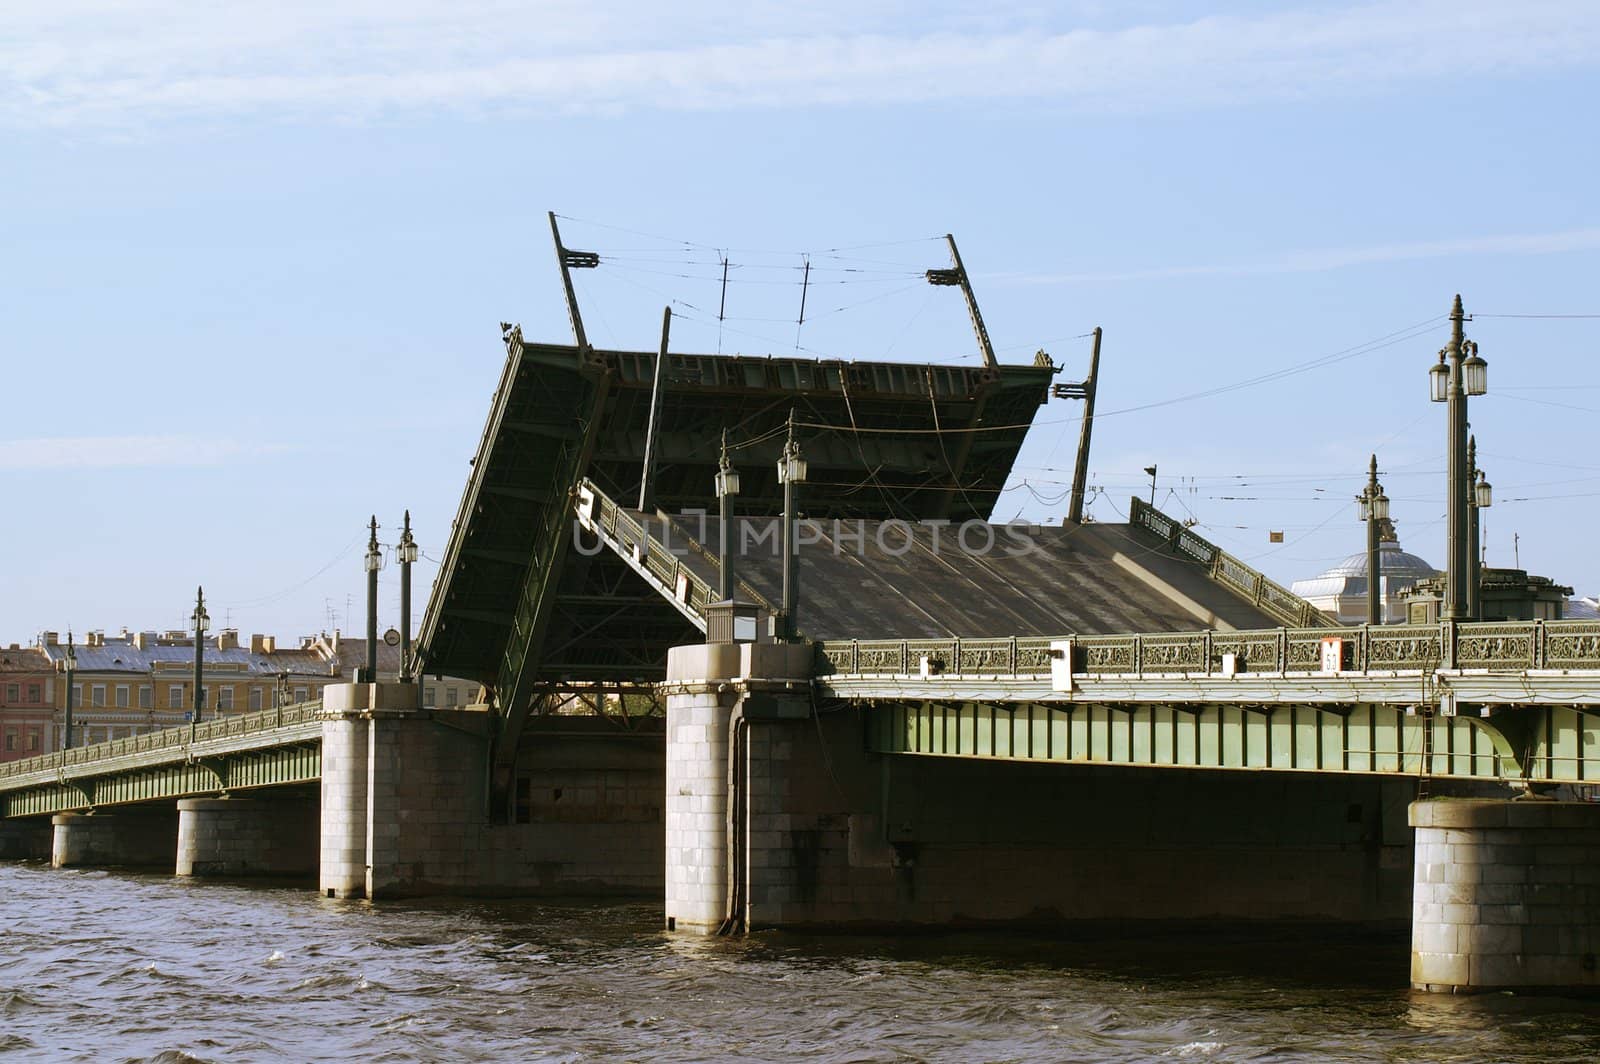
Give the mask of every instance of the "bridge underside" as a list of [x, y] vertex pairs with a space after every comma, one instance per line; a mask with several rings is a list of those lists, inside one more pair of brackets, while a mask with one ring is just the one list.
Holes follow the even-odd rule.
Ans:
[[1423, 715], [1395, 705], [1361, 704], [1335, 707], [1304, 705], [994, 703], [919, 700], [874, 704], [868, 711], [867, 747], [879, 753], [1142, 767], [1390, 774], [1545, 784], [1600, 782], [1600, 714], [1576, 707], [1548, 706], [1502, 709], [1485, 717]]

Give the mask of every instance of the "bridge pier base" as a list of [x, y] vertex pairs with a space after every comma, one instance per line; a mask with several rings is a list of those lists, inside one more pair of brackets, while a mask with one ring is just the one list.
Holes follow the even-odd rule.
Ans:
[[301, 802], [266, 802], [232, 798], [198, 798], [178, 801], [179, 815], [176, 872], [178, 876], [204, 876], [300, 875], [312, 872], [315, 866], [315, 819], [309, 806]]
[[51, 853], [51, 865], [58, 868], [112, 866], [143, 867], [169, 867], [175, 843], [176, 825], [169, 808], [154, 814], [130, 810], [118, 816], [99, 812], [58, 814], [52, 817], [53, 835]]
[[1600, 804], [1534, 800], [1443, 800], [1413, 802], [1409, 810], [1410, 823], [1416, 828], [1411, 979], [1416, 989], [1443, 992], [1473, 992], [1504, 989], [1600, 989]]
[[772, 781], [766, 770], [768, 741], [762, 722], [792, 703], [804, 720], [809, 717], [810, 646], [777, 644], [705, 644], [671, 649], [666, 690], [665, 916], [670, 929], [712, 933], [728, 922], [729, 928], [739, 928], [760, 908], [761, 878], [769, 872], [764, 852], [768, 811]]

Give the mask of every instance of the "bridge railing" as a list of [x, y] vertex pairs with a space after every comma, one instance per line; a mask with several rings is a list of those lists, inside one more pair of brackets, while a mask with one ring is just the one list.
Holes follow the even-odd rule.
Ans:
[[194, 725], [185, 724], [109, 741], [86, 745], [22, 760], [0, 764], [0, 778], [12, 777], [124, 756], [171, 748], [179, 748], [210, 740], [267, 732], [283, 727], [319, 720], [322, 704], [319, 699], [268, 710], [217, 718]]
[[1323, 672], [1326, 652], [1337, 652], [1340, 672], [1430, 672], [1439, 668], [1501, 672], [1540, 670], [1600, 670], [1600, 621], [1574, 620], [1345, 627], [985, 639], [835, 640], [816, 644], [819, 675], [903, 676], [927, 674], [948, 677], [1042, 677], [1051, 675], [1052, 641], [1072, 640], [1074, 674], [1134, 676], [1217, 672], [1225, 654], [1232, 654], [1238, 672]]
[[581, 486], [592, 495], [594, 502], [588, 519], [595, 529], [611, 539], [632, 555], [665, 588], [697, 617], [704, 619], [707, 604], [716, 599], [715, 589], [661, 542], [650, 535], [647, 528], [589, 481], [584, 479]]
[[1293, 628], [1320, 628], [1330, 624], [1319, 609], [1192, 531], [1182, 523], [1134, 496], [1130, 510], [1130, 524], [1143, 529], [1166, 541], [1174, 553], [1197, 562], [1206, 568], [1211, 578], [1246, 600], [1275, 620]]

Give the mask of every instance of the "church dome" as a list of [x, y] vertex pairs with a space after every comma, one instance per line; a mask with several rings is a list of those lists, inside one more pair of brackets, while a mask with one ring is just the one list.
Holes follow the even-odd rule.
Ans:
[[[1365, 619], [1367, 584], [1367, 555], [1364, 551], [1352, 555], [1315, 577], [1292, 582], [1292, 591], [1342, 623], [1358, 623]], [[1385, 619], [1392, 622], [1403, 616], [1399, 595], [1421, 579], [1437, 575], [1438, 571], [1422, 557], [1402, 551], [1389, 526], [1379, 544], [1380, 589]]]
[[[1418, 579], [1435, 575], [1438, 571], [1424, 559], [1416, 555], [1403, 551], [1397, 541], [1390, 540], [1379, 543], [1379, 568], [1381, 577]], [[1363, 577], [1367, 575], [1367, 553], [1364, 551], [1351, 555], [1335, 566], [1320, 574], [1318, 578], [1356, 576]]]

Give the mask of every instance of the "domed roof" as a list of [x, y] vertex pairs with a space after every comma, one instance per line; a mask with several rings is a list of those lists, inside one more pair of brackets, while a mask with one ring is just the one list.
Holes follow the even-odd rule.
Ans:
[[[1435, 575], [1439, 571], [1419, 556], [1402, 551], [1397, 541], [1389, 540], [1380, 543], [1379, 562], [1380, 574], [1386, 578], [1403, 578], [1418, 579]], [[1363, 551], [1349, 556], [1337, 565], [1322, 573], [1320, 577], [1358, 576], [1365, 577], [1367, 573], [1367, 553]]]

